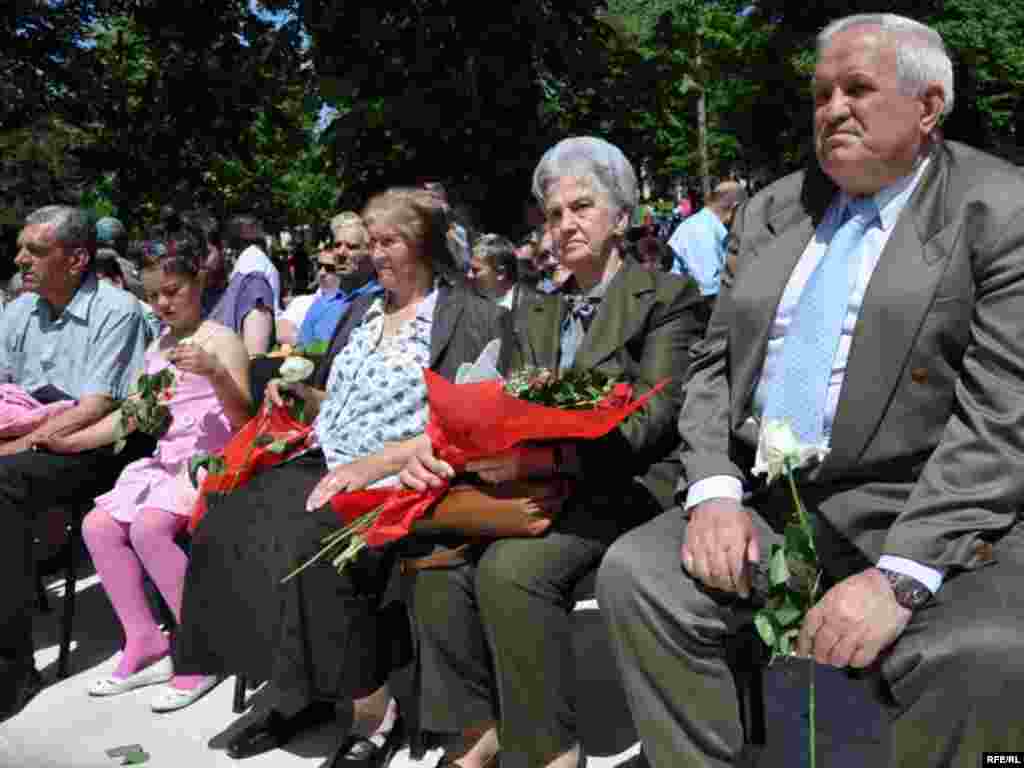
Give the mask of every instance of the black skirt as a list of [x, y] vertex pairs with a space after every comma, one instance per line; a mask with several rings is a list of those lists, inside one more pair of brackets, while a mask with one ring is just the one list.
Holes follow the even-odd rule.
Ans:
[[341, 525], [329, 506], [308, 513], [304, 505], [310, 492], [327, 471], [322, 454], [317, 453], [268, 470], [225, 497], [209, 499], [209, 510], [194, 534], [183, 599], [182, 622], [175, 639], [174, 668], [181, 674], [241, 674], [252, 680], [270, 680], [280, 689], [310, 700], [341, 701], [364, 695], [385, 682], [391, 669], [405, 662], [409, 652], [409, 632], [404, 606], [396, 603], [380, 610], [395, 560], [390, 551], [366, 551], [340, 575], [330, 563], [318, 563], [284, 585], [281, 580], [320, 548], [322, 538]]

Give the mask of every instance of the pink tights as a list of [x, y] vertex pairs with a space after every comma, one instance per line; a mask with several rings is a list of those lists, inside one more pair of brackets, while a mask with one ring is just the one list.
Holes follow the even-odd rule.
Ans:
[[[95, 509], [84, 518], [83, 535], [98, 574], [124, 630], [125, 644], [121, 660], [114, 672], [115, 677], [127, 677], [169, 654], [169, 643], [154, 619], [144, 591], [144, 568], [179, 622], [187, 560], [186, 555], [174, 540], [187, 524], [187, 518], [158, 508], [143, 508], [134, 522], [129, 524], [116, 520], [102, 509]], [[204, 680], [203, 676], [176, 676], [172, 682], [176, 688], [191, 689]]]

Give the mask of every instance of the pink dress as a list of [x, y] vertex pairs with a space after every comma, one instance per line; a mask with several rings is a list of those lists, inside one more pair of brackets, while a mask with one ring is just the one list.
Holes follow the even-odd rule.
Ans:
[[[187, 459], [198, 453], [219, 451], [232, 436], [232, 428], [221, 403], [208, 379], [199, 375], [183, 372], [171, 366], [175, 379], [171, 398], [167, 403], [172, 415], [172, 422], [168, 431], [158, 442], [154, 455], [127, 465], [111, 491], [94, 499], [96, 508], [105, 510], [116, 520], [129, 524], [133, 522], [142, 508], [152, 507], [188, 517], [198, 494], [187, 478]], [[146, 353], [145, 368], [147, 374], [154, 374], [171, 365], [156, 352], [155, 347]]]

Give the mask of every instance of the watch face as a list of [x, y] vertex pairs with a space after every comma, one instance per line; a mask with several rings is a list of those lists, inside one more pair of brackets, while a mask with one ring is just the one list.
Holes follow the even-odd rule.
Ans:
[[911, 577], [888, 571], [885, 573], [893, 590], [896, 601], [902, 606], [910, 610], [916, 609], [927, 603], [931, 596], [931, 592], [923, 585]]

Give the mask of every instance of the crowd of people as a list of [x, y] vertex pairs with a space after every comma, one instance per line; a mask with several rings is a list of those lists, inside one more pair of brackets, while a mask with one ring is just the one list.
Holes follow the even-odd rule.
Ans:
[[[335, 217], [309, 264], [273, 264], [259, 220], [239, 215], [223, 229], [206, 216], [172, 216], [148, 239], [129, 241], [122, 223], [56, 204], [29, 214], [18, 238], [17, 275], [0, 318], [0, 369], [20, 398], [0, 394], [0, 416], [26, 425], [0, 445], [0, 719], [16, 714], [43, 685], [33, 660], [33, 523], [53, 505], [95, 500], [82, 525], [84, 541], [123, 630], [124, 644], [112, 672], [89, 683], [90, 696], [111, 696], [155, 684], [154, 712], [186, 708], [228, 675], [269, 681], [271, 705], [230, 740], [226, 751], [237, 760], [265, 752], [351, 708], [353, 726], [325, 766], [385, 766], [415, 722], [422, 741], [444, 746], [442, 765], [571, 768], [585, 764], [575, 700], [570, 617], [575, 587], [592, 573], [642, 747], [635, 765], [735, 766], [743, 753], [744, 732], [726, 645], [764, 603], [764, 573], [792, 508], [787, 489], [754, 476], [763, 424], [783, 420], [824, 458], [798, 476], [822, 566], [822, 597], [799, 627], [798, 652], [821, 663], [861, 670], [893, 720], [890, 766], [974, 767], [983, 751], [1024, 749], [1024, 722], [1006, 702], [1021, 693], [1024, 554], [1024, 386], [1020, 308], [1024, 298], [1024, 176], [1012, 165], [942, 137], [941, 122], [953, 107], [952, 63], [936, 31], [898, 15], [872, 14], [839, 19], [820, 33], [813, 84], [815, 156], [807, 169], [777, 181], [749, 199], [741, 184], [726, 181], [666, 241], [637, 211], [638, 176], [620, 149], [598, 137], [565, 138], [540, 157], [531, 186], [545, 224], [519, 245], [497, 233], [475, 235], [454, 220], [440, 184], [392, 188]], [[602, 372], [651, 399], [601, 439], [531, 442], [464, 467], [482, 485], [531, 480], [535, 500], [555, 521], [543, 537], [472, 541], [442, 567], [414, 571], [411, 589], [395, 602], [398, 546], [364, 550], [342, 574], [324, 564], [281, 582], [339, 522], [327, 501], [338, 493], [395, 484], [422, 491], [455, 474], [428, 438], [427, 368], [450, 380], [496, 339], [503, 376], [527, 367]], [[301, 400], [315, 435], [309, 449], [218, 500], [188, 537], [185, 530], [198, 493], [186, 477], [189, 456], [222, 449], [264, 399], [275, 406]], [[157, 438], [123, 410], [138, 375], [174, 377], [164, 397], [172, 425]], [[311, 380], [284, 382], [267, 355], [276, 345], [318, 345], [326, 349]], [[411, 662], [417, 664], [419, 699], [399, 705], [388, 678]], [[171, 640], [155, 620], [144, 587], [150, 580], [176, 620]]]

